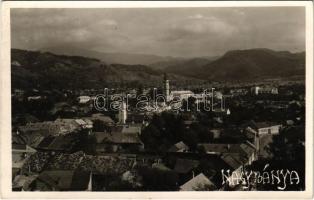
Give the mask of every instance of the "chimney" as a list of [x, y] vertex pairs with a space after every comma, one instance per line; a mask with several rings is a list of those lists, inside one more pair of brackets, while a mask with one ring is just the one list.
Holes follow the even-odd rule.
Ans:
[[192, 172], [192, 178], [194, 178], [195, 177], [194, 170]]

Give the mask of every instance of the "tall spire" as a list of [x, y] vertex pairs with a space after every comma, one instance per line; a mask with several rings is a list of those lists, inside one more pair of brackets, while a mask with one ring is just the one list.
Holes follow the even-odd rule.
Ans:
[[118, 114], [119, 118], [119, 122], [120, 124], [124, 124], [126, 123], [127, 113], [127, 106], [125, 102], [123, 101], [119, 110], [119, 116]]
[[170, 100], [170, 90], [169, 81], [166, 73], [164, 73], [163, 89], [163, 93], [165, 97], [167, 102], [171, 101]]

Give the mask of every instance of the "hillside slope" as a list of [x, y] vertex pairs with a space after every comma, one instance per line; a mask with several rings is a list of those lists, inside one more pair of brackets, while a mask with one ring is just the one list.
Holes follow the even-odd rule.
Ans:
[[79, 88], [102, 87], [109, 84], [123, 82], [133, 82], [131, 81], [145, 82], [160, 81], [162, 78], [162, 72], [150, 69], [149, 67], [142, 65], [128, 65], [116, 64], [108, 65], [97, 59], [75, 56], [69, 56], [57, 55], [50, 53], [42, 53], [40, 52], [12, 49], [12, 53], [11, 57], [12, 61], [11, 67], [12, 81], [12, 86], [21, 88], [32, 87], [57, 88]]
[[196, 76], [199, 78], [211, 80], [238, 80], [257, 79], [261, 79], [265, 77], [273, 78], [278, 77], [286, 77], [298, 75], [305, 75], [305, 53], [292, 53], [285, 51], [275, 51], [267, 49], [250, 49], [248, 50], [240, 50], [230, 51], [220, 58], [202, 67], [196, 72]]

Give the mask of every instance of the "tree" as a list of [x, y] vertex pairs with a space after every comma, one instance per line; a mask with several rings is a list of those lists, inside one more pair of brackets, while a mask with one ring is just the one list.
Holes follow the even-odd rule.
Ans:
[[[303, 144], [304, 140], [305, 131], [304, 126], [297, 126], [299, 127], [287, 128], [282, 130], [280, 134], [273, 137], [273, 142], [269, 146], [267, 150], [271, 155], [272, 153], [272, 158], [259, 160], [253, 163], [249, 168], [258, 171], [262, 171], [265, 165], [269, 164], [268, 171], [275, 170], [288, 170], [290, 171], [295, 170], [298, 174], [300, 178], [300, 183], [291, 185], [287, 184], [286, 190], [290, 191], [301, 190], [305, 190], [305, 148]], [[277, 185], [267, 184], [257, 184], [257, 190], [278, 190]]]
[[98, 132], [102, 132], [106, 130], [107, 128], [107, 127], [103, 121], [99, 120], [94, 120], [93, 123], [93, 131]]
[[142, 167], [138, 170], [140, 174], [143, 178], [143, 186], [145, 190], [154, 191], [172, 191], [177, 190], [178, 175], [173, 171], [160, 170], [158, 169], [146, 167]]

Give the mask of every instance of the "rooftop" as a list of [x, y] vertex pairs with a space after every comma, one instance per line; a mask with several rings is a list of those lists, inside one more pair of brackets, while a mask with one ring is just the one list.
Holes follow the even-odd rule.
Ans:
[[206, 152], [215, 154], [216, 153], [237, 153], [244, 154], [251, 153], [254, 151], [254, 147], [251, 146], [245, 143], [239, 144], [223, 144], [205, 143], [200, 143], [199, 145], [198, 143], [198, 147], [203, 147]]
[[38, 190], [39, 189], [42, 191], [48, 190], [67, 191], [73, 191], [86, 190], [88, 186], [89, 181], [90, 173], [86, 172], [69, 170], [54, 170], [52, 171], [45, 171], [40, 174], [35, 181], [43, 183], [43, 184], [38, 185], [42, 188], [37, 188], [38, 184], [36, 184], [34, 190]]
[[202, 173], [201, 173], [196, 176], [181, 186], [180, 185], [180, 190], [183, 191], [195, 191], [204, 190], [206, 188], [208, 190], [210, 190], [210, 188], [214, 189], [215, 187], [215, 185]]
[[177, 143], [172, 146], [169, 150], [171, 152], [177, 152], [181, 150], [185, 151], [183, 150], [189, 150], [189, 147], [182, 141], [181, 141]]
[[132, 133], [114, 132], [108, 133], [110, 132], [94, 132], [94, 134], [96, 138], [97, 143], [103, 143], [122, 144], [142, 144], [142, 142], [139, 137], [136, 133]]

